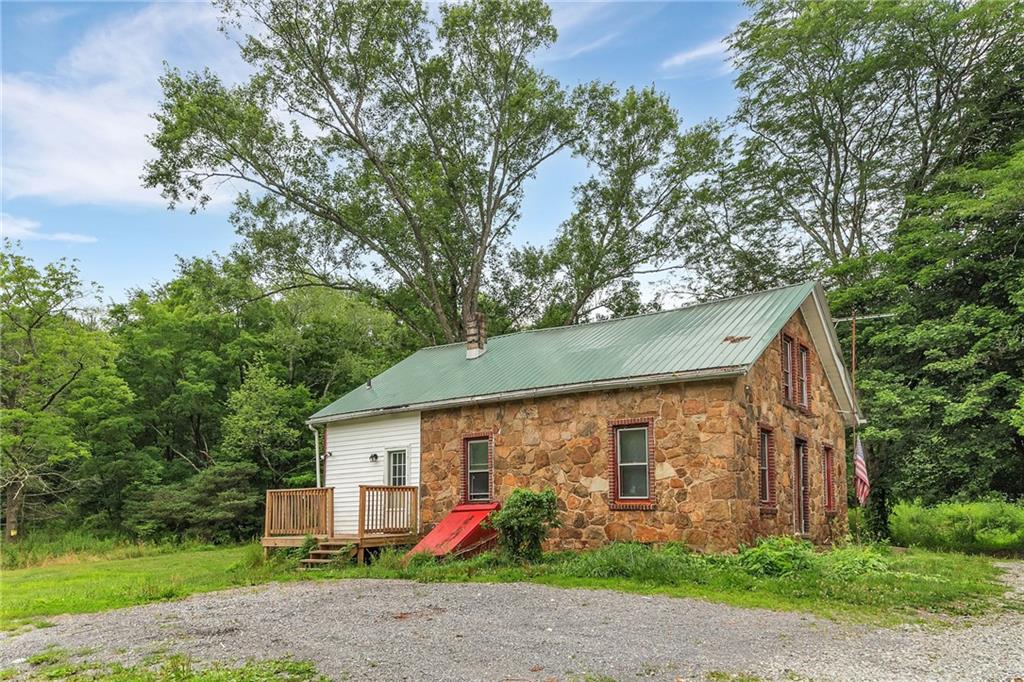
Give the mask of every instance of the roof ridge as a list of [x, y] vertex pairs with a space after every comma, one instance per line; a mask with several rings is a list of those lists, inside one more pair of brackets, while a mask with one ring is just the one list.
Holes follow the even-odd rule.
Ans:
[[[623, 321], [643, 317], [647, 317], [681, 311], [712, 304], [720, 303], [740, 298], [751, 297], [791, 288], [815, 284], [816, 280], [808, 280], [800, 283], [782, 285], [771, 288], [743, 294], [739, 294], [706, 301], [697, 301], [672, 308], [592, 321], [551, 327], [524, 329], [495, 336], [489, 340], [513, 336], [519, 334], [534, 333]], [[436, 348], [455, 344], [444, 344], [421, 349]]]
[[[544, 332], [570, 328], [615, 322], [670, 313], [747, 297], [751, 297], [778, 291], [785, 289], [799, 287], [817, 283], [816, 280], [808, 280], [798, 283], [782, 285], [776, 287], [704, 301], [697, 301], [672, 308], [586, 322], [548, 327], [523, 329], [494, 336], [487, 340], [493, 340], [523, 334]], [[445, 348], [451, 346], [462, 345], [466, 341], [456, 341], [447, 343], [421, 347], [416, 352]]]

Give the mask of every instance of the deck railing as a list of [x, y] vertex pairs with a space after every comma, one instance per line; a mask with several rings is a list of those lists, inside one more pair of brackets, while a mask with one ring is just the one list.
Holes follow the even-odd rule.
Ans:
[[334, 513], [333, 488], [267, 489], [266, 496], [265, 536], [292, 536], [313, 535], [334, 536]]
[[358, 528], [359, 536], [378, 534], [414, 534], [418, 532], [418, 488], [414, 486], [361, 485], [359, 489], [359, 515]]

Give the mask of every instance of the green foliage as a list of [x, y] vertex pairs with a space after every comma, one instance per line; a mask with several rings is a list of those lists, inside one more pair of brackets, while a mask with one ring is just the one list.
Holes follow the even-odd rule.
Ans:
[[656, 584], [670, 585], [685, 582], [700, 584], [706, 582], [714, 564], [714, 559], [691, 551], [683, 545], [670, 544], [656, 551], [649, 546], [636, 543], [613, 543], [598, 550], [580, 553], [567, 562], [563, 570], [565, 575], [582, 578], [621, 578]]
[[87, 322], [86, 293], [75, 265], [62, 259], [38, 270], [29, 260], [14, 252], [15, 245], [5, 240], [0, 257], [0, 370], [4, 382], [0, 397], [0, 490], [4, 499], [5, 536], [16, 540], [23, 517], [46, 517], [47, 506], [67, 501], [79, 466], [91, 456], [125, 444], [132, 427], [125, 414], [134, 396], [113, 370], [117, 347], [104, 332]]
[[889, 521], [893, 541], [900, 545], [948, 551], [975, 553], [1009, 553], [1024, 554], [1024, 505], [998, 501], [965, 503], [949, 503], [926, 507], [918, 503], [898, 503], [892, 510]]
[[910, 199], [910, 215], [897, 229], [891, 250], [868, 260], [877, 276], [834, 296], [840, 308], [893, 312], [895, 317], [859, 325], [858, 384], [863, 393], [862, 404], [870, 419], [862, 434], [872, 453], [868, 461], [872, 484], [872, 508], [877, 530], [885, 531], [885, 512], [895, 501], [920, 498], [924, 504], [982, 498], [993, 490], [1012, 499], [1024, 495], [1024, 442], [1013, 422], [1024, 385], [1024, 295], [1024, 260], [1016, 253], [1024, 210], [1024, 144], [1022, 140], [1007, 152], [989, 154], [940, 176], [928, 193]]
[[503, 503], [501, 509], [491, 514], [488, 522], [499, 532], [499, 541], [504, 551], [513, 559], [526, 561], [535, 560], [541, 556], [542, 543], [551, 529], [559, 526], [556, 495], [552, 488], [539, 492], [523, 488], [517, 488], [512, 491]]
[[779, 577], [791, 575], [811, 568], [814, 564], [815, 552], [810, 542], [787, 537], [774, 537], [760, 540], [752, 547], [741, 549], [738, 559], [741, 567], [752, 575]]
[[[873, 3], [861, 1], [822, 3], [809, 0], [762, 0], [750, 3], [751, 13], [728, 39], [739, 72], [735, 83], [740, 95], [734, 120], [752, 133], [745, 140], [737, 172], [748, 181], [751, 214], [773, 222], [777, 231], [802, 233], [812, 260], [834, 265], [879, 248], [903, 213], [905, 196], [928, 186], [936, 175], [957, 162], [966, 147], [987, 134], [990, 122], [1003, 122], [1007, 112], [1000, 107], [979, 104], [1006, 97], [1016, 86], [1004, 74], [1019, 67], [1024, 14], [1019, 3], [1003, 0], [978, 3]], [[943, 49], [936, 49], [935, 35], [943, 35]]]
[[67, 680], [85, 679], [109, 682], [269, 682], [276, 680], [291, 682], [301, 682], [326, 680], [311, 663], [286, 658], [245, 662], [239, 666], [215, 662], [196, 666], [188, 656], [161, 654], [149, 657], [139, 665], [133, 666], [88, 660], [89, 651], [73, 652], [58, 648], [49, 648], [27, 658], [34, 679]]
[[201, 549], [205, 547], [198, 543], [163, 542], [157, 543], [140, 541], [129, 537], [108, 532], [103, 533], [75, 528], [64, 530], [57, 528], [41, 528], [28, 533], [18, 542], [7, 542], [0, 544], [0, 568], [9, 569], [70, 563], [81, 561], [102, 560], [143, 557], [181, 551], [187, 549]]

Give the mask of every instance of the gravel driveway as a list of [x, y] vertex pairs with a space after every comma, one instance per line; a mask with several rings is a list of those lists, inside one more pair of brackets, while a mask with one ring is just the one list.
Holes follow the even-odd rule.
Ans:
[[[529, 584], [421, 584], [402, 581], [344, 580], [266, 585], [194, 596], [186, 600], [55, 619], [56, 625], [0, 640], [0, 668], [24, 665], [22, 659], [53, 643], [66, 648], [99, 647], [95, 657], [132, 663], [155, 651], [181, 652], [199, 660], [294, 657], [313, 661], [322, 672], [335, 679], [417, 680], [469, 680], [700, 679], [711, 671], [747, 673], [766, 679], [863, 680], [1001, 680], [1024, 677], [1024, 614], [1008, 613], [976, 620], [971, 627], [886, 629], [838, 624], [808, 615], [737, 608], [688, 599], [637, 596], [609, 591], [569, 590]], [[1011, 566], [1013, 580], [1024, 587], [1024, 563]]]

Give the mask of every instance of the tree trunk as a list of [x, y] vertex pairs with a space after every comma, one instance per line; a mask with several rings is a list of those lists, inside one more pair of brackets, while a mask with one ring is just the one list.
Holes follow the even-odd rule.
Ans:
[[5, 500], [5, 525], [4, 530], [6, 542], [14, 542], [18, 540], [19, 536], [19, 523], [24, 501], [24, 485], [21, 483], [10, 484], [4, 494]]

